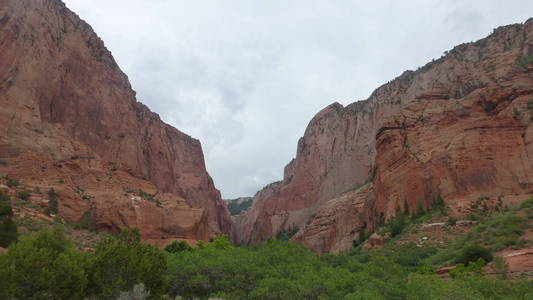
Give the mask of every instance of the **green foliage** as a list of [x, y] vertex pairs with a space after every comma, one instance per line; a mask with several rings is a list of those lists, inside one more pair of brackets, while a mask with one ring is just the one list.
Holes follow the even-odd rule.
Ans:
[[452, 272], [453, 280], [441, 279], [435, 275], [433, 267], [422, 262], [435, 254], [435, 249], [422, 247], [412, 244], [402, 245], [388, 244], [383, 248], [366, 252], [353, 251], [348, 253], [317, 255], [296, 244], [272, 239], [263, 244], [246, 247], [237, 247], [231, 244], [227, 235], [218, 236], [208, 243], [199, 243], [196, 248], [185, 251], [162, 251], [152, 246], [140, 243], [140, 232], [136, 229], [123, 231], [114, 238], [110, 237], [98, 245], [95, 253], [83, 253], [76, 251], [60, 232], [49, 230], [27, 237], [11, 247], [8, 254], [0, 255], [0, 299], [133, 299], [155, 299], [179, 296], [183, 299], [206, 298], [233, 299], [472, 299], [528, 299], [533, 297], [533, 286], [528, 282], [517, 280], [512, 281], [491, 279], [481, 276], [485, 260], [479, 259], [466, 265], [460, 264]]
[[2, 273], [8, 280], [3, 282], [5, 288], [4, 293], [8, 296], [20, 299], [78, 299], [83, 296], [87, 283], [86, 275], [84, 271], [86, 260], [83, 254], [74, 250], [61, 231], [49, 230], [39, 233], [24, 237], [17, 243], [12, 245], [3, 263]]
[[146, 192], [141, 189], [139, 189], [138, 192], [140, 197], [145, 200], [149, 201], [153, 201], [154, 199], [154, 195]]
[[53, 188], [50, 188], [48, 192], [49, 208], [49, 213], [57, 215], [58, 213], [58, 195]]
[[[471, 229], [467, 234], [459, 236], [449, 244], [447, 248], [441, 250], [435, 255], [428, 259], [427, 263], [439, 266], [444, 265], [448, 265], [461, 262], [466, 263], [464, 260], [466, 253], [464, 252], [472, 246], [484, 244], [489, 252], [498, 251], [505, 248], [515, 246], [520, 247], [525, 245], [525, 240], [520, 237], [528, 226], [527, 220], [525, 217], [514, 215], [513, 212], [506, 212], [496, 215], [491, 218], [483, 218], [481, 222]], [[482, 257], [487, 261], [492, 260], [487, 257]]]
[[13, 178], [7, 176], [5, 177], [6, 181], [6, 185], [11, 188], [15, 188], [19, 186], [19, 181]]
[[492, 267], [495, 272], [498, 276], [498, 278], [503, 279], [507, 279], [507, 274], [509, 271], [509, 266], [502, 257], [498, 256], [494, 258], [494, 259]]
[[473, 261], [471, 261], [468, 265], [462, 264], [458, 264], [455, 268], [450, 271], [450, 277], [455, 278], [467, 276], [476, 276], [482, 275], [483, 271], [483, 267], [486, 265], [486, 261], [482, 258], [478, 258], [477, 260]]
[[289, 228], [280, 230], [276, 235], [276, 239], [282, 241], [288, 241], [297, 233], [299, 229], [297, 225], [291, 224], [293, 225], [289, 225]]
[[408, 299], [437, 299], [441, 300], [454, 299], [476, 300], [481, 299], [530, 299], [533, 295], [533, 290], [530, 283], [526, 281], [510, 281], [496, 280], [480, 276], [463, 276], [450, 280], [445, 280], [441, 279], [436, 276], [429, 276], [412, 274], [409, 280], [404, 288], [409, 295]]
[[366, 237], [365, 229], [363, 228], [361, 228], [359, 232], [359, 236], [358, 240], [356, 240], [352, 241], [352, 246], [355, 247], [362, 245], [366, 240], [367, 236]]
[[494, 251], [500, 250], [510, 246], [522, 245], [526, 242], [519, 237], [523, 234], [528, 225], [527, 219], [523, 217], [514, 215], [509, 213], [494, 217], [486, 223], [486, 227], [479, 226], [475, 229], [479, 234], [483, 235], [483, 242], [490, 246], [490, 248]]
[[172, 253], [176, 253], [186, 251], [190, 251], [193, 249], [192, 248], [187, 242], [183, 241], [175, 241], [165, 247], [165, 251]]
[[362, 277], [357, 277], [348, 270], [331, 266], [309, 251], [298, 245], [280, 241], [272, 240], [264, 244], [248, 248], [236, 247], [227, 247], [221, 248], [208, 244], [203, 248], [175, 254], [169, 256], [168, 291], [171, 296], [182, 296], [187, 298], [200, 297], [198, 298], [217, 297], [229, 299], [297, 299], [340, 298], [348, 292], [357, 291], [359, 282], [364, 281]]
[[159, 206], [161, 205], [161, 202], [159, 200], [155, 199], [155, 194], [151, 194], [146, 192], [141, 189], [138, 190], [138, 195], [143, 199], [150, 202], [154, 203]]
[[0, 191], [0, 247], [7, 247], [11, 244], [17, 241], [18, 235], [16, 224], [12, 221], [13, 213], [9, 196]]
[[445, 207], [444, 199], [443, 199], [441, 195], [437, 195], [437, 196], [433, 198], [432, 205], [432, 209], [435, 210], [439, 210], [443, 211]]
[[[521, 281], [499, 281], [479, 276], [482, 267], [485, 263], [481, 260], [458, 268], [457, 272], [464, 271], [452, 280], [441, 279], [435, 275], [432, 266], [418, 264], [425, 258], [435, 253], [433, 248], [419, 249], [415, 245], [399, 246], [367, 252], [355, 252], [337, 255], [331, 254], [317, 256], [298, 245], [276, 240], [271, 240], [263, 244], [245, 248], [241, 247], [216, 248], [208, 244], [190, 251], [168, 254], [169, 268], [167, 274], [168, 287], [167, 292], [171, 297], [180, 296], [186, 299], [215, 297], [225, 299], [491, 299], [510, 298], [525, 299], [533, 295], [533, 288], [529, 283]], [[397, 262], [402, 262], [406, 265], [417, 265], [417, 267], [406, 267]]]
[[448, 218], [447, 223], [446, 221], [447, 225], [451, 226], [455, 226], [457, 222], [457, 219], [453, 217], [449, 217], [451, 218]]
[[521, 203], [520, 208], [524, 209], [527, 208], [533, 208], [533, 197]]
[[492, 261], [493, 257], [489, 249], [483, 247], [478, 245], [469, 245], [462, 249], [459, 256], [456, 259], [455, 263], [460, 263], [468, 266], [470, 263], [478, 261], [479, 259], [483, 259], [486, 263]]
[[518, 65], [525, 68], [528, 65], [533, 63], [533, 56], [522, 55], [524, 56], [519, 56], [516, 61]]
[[7, 247], [18, 240], [18, 234], [17, 227], [13, 220], [9, 218], [0, 217], [0, 247]]
[[119, 295], [120, 292], [129, 290], [136, 284], [141, 283], [145, 284], [148, 290], [155, 294], [161, 293], [163, 288], [163, 273], [166, 268], [166, 261], [163, 252], [159, 249], [151, 245], [140, 243], [140, 235], [138, 229], [123, 230], [115, 240], [111, 238], [99, 244], [96, 249], [88, 267], [89, 295], [96, 296], [107, 299], [111, 299]]
[[77, 223], [73, 224], [74, 228], [79, 229], [84, 229], [93, 232], [97, 231], [96, 230], [96, 224], [94, 215], [93, 210], [89, 209], [81, 216]]
[[391, 236], [394, 237], [402, 233], [408, 223], [407, 217], [403, 213], [399, 212], [397, 212], [396, 216], [390, 221], [389, 225], [390, 233], [391, 231]]
[[25, 190], [18, 192], [17, 197], [20, 199], [25, 201], [28, 200], [31, 194], [31, 192], [30, 191], [25, 189]]

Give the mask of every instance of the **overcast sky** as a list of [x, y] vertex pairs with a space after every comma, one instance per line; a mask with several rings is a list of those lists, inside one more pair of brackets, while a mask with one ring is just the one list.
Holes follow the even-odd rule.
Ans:
[[140, 100], [161, 116], [163, 120], [201, 141], [208, 169], [224, 198], [251, 196], [264, 185], [282, 178], [283, 168], [295, 155], [297, 141], [314, 114], [327, 105], [336, 101], [346, 105], [357, 100], [366, 99], [374, 89], [409, 69], [415, 69], [460, 43], [473, 41], [488, 35], [497, 26], [523, 22], [533, 15], [533, 1], [525, 0], [463, 0], [374, 1], [312, 0], [89, 0], [64, 0], [67, 5], [91, 25], [102, 39], [130, 80]]

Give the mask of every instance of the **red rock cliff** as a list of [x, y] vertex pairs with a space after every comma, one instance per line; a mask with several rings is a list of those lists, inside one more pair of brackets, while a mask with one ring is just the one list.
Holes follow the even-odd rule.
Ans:
[[[96, 212], [97, 223], [101, 229], [113, 229], [123, 226], [151, 227], [143, 233], [155, 238], [164, 235], [206, 239], [218, 233], [231, 231], [231, 221], [226, 207], [206, 170], [200, 142], [162, 122], [159, 116], [137, 101], [126, 76], [118, 67], [111, 54], [91, 28], [59, 0], [0, 0], [0, 155], [10, 160], [4, 168], [32, 184], [45, 185], [22, 171], [15, 163], [24, 164], [20, 157], [35, 158], [26, 153], [38, 153], [43, 165], [58, 168], [57, 172], [47, 176], [75, 176], [65, 171], [64, 164], [69, 163], [86, 175], [83, 179], [84, 189], [93, 194], [90, 203], [80, 199], [71, 199], [60, 204], [64, 216], [72, 221], [78, 219], [84, 210], [77, 207], [92, 207]], [[123, 189], [134, 189], [144, 185], [153, 192], [175, 204], [144, 210], [150, 211], [148, 219], [158, 220], [160, 227], [149, 225], [141, 210], [124, 194]], [[95, 173], [119, 172], [123, 178], [109, 183], [108, 190], [117, 190], [105, 199], [94, 196], [102, 192], [97, 184], [87, 178]], [[182, 220], [170, 220], [177, 208], [168, 208], [175, 205], [179, 202]], [[56, 186], [66, 194], [72, 187]], [[137, 211], [128, 217], [123, 214], [128, 210]], [[88, 163], [80, 161], [79, 157], [91, 158]]]
[[441, 58], [426, 65], [415, 72], [409, 71], [379, 88], [366, 100], [357, 102], [344, 107], [336, 102], [315, 115], [298, 144], [296, 158], [286, 167], [284, 181], [270, 185], [256, 195], [251, 209], [236, 221], [238, 242], [247, 243], [259, 242], [292, 225], [297, 225], [300, 229], [293, 239], [318, 252], [338, 252], [349, 248], [362, 230], [371, 231], [379, 221], [389, 218], [399, 209], [414, 212], [419, 206], [429, 210], [435, 197], [441, 196], [447, 205], [459, 213], [474, 200], [480, 197], [498, 198], [509, 204], [524, 200], [533, 193], [533, 109], [533, 18], [525, 23], [498, 28], [488, 37], [477, 42], [459, 45]]

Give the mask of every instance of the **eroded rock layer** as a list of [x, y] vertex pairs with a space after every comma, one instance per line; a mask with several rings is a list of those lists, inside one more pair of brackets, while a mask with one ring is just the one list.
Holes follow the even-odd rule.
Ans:
[[345, 107], [337, 103], [330, 105], [315, 116], [298, 143], [296, 158], [286, 167], [283, 181], [269, 185], [255, 196], [252, 208], [236, 220], [237, 233], [236, 240], [242, 243], [254, 243], [276, 235], [281, 230], [296, 226], [301, 230], [292, 238], [317, 252], [339, 252], [349, 248], [362, 230], [370, 233], [378, 223], [391, 217], [399, 210], [414, 212], [418, 209], [430, 209], [434, 200], [440, 197], [457, 214], [464, 213], [472, 201], [481, 197], [500, 200], [505, 204], [513, 204], [529, 197], [533, 192], [533, 59], [533, 18], [525, 23], [498, 28], [490, 36], [477, 42], [459, 45], [441, 58], [415, 71], [407, 71], [394, 80], [378, 88], [367, 100], [356, 102]]
[[[60, 197], [60, 212], [68, 221], [76, 221], [92, 206], [98, 228], [116, 229], [125, 226], [139, 226], [144, 236], [152, 238], [171, 236], [206, 239], [218, 233], [231, 231], [231, 220], [226, 207], [206, 170], [200, 142], [162, 122], [159, 116], [137, 101], [126, 76], [118, 67], [111, 54], [90, 27], [59, 0], [0, 0], [0, 158], [7, 161], [7, 165], [0, 165], [0, 172], [19, 177], [21, 181], [39, 185], [42, 179], [68, 197]], [[144, 188], [161, 197], [161, 206], [150, 203], [139, 203], [123, 190]], [[85, 200], [66, 191], [75, 187], [64, 182], [80, 181], [80, 188], [91, 193]], [[40, 176], [67, 176], [61, 180], [64, 184], [50, 182]], [[44, 174], [38, 175], [23, 171], [23, 167], [42, 168]], [[37, 157], [36, 165], [28, 166], [27, 162]], [[65, 172], [66, 167], [80, 172]]]

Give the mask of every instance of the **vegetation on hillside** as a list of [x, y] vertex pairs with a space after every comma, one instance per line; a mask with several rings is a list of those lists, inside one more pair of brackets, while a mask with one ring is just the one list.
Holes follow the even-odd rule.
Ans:
[[[492, 266], [496, 270], [503, 270], [501, 276], [483, 276], [483, 266], [494, 257], [492, 253], [504, 247], [520, 247], [524, 245], [522, 233], [529, 228], [533, 207], [532, 199], [518, 208], [483, 217], [467, 234], [458, 236], [447, 247], [439, 248], [411, 243], [395, 243], [412, 232], [420, 221], [431, 217], [431, 212], [412, 218], [400, 217], [383, 225], [384, 230], [396, 231], [382, 248], [362, 253], [360, 245], [343, 254], [317, 255], [297, 244], [273, 239], [259, 245], [244, 247], [232, 245], [227, 236], [218, 236], [208, 243], [199, 242], [195, 249], [180, 241], [172, 243], [163, 250], [140, 242], [139, 230], [127, 230], [114, 237], [107, 237], [98, 244], [94, 252], [78, 251], [59, 229], [49, 229], [20, 238], [18, 242], [11, 245], [7, 254], [0, 254], [0, 281], [3, 287], [0, 291], [0, 299], [96, 299], [173, 299], [178, 296], [182, 299], [453, 299], [533, 299], [533, 282], [525, 280], [509, 279], [505, 273], [505, 262], [496, 258]], [[434, 273], [437, 267], [456, 264], [449, 279], [440, 278]]]

